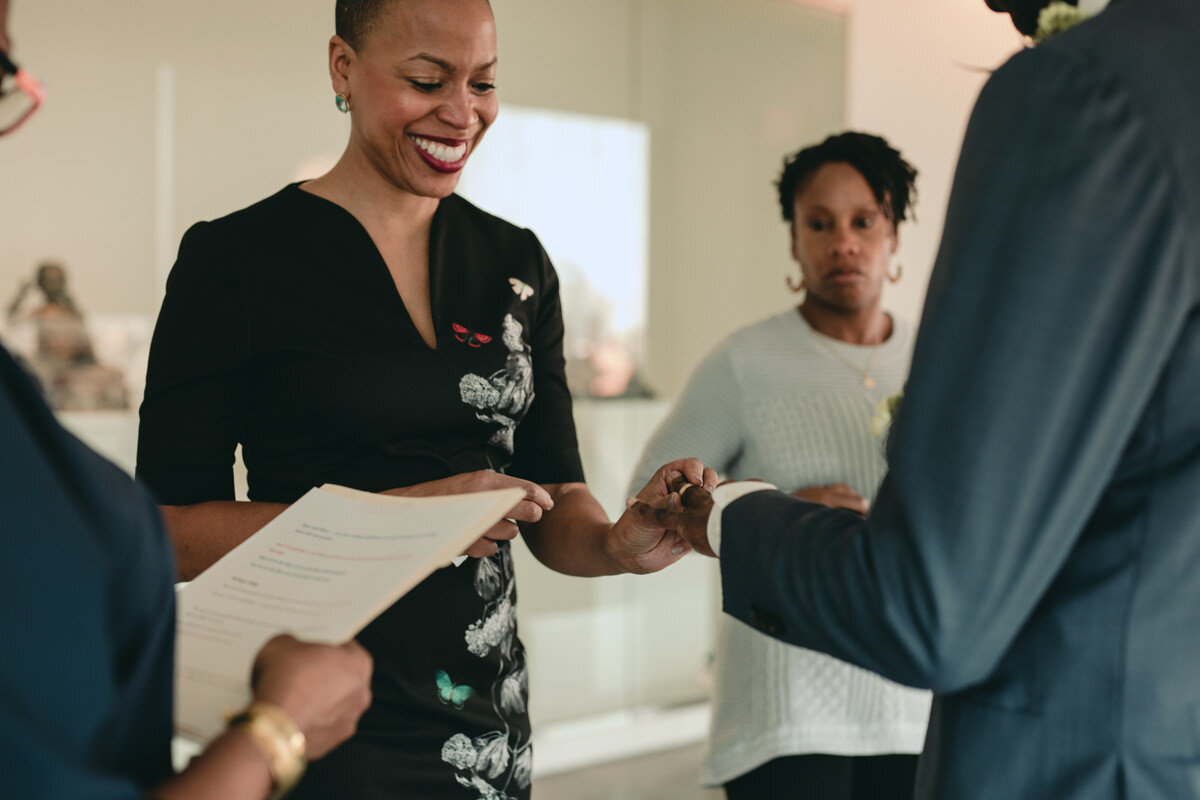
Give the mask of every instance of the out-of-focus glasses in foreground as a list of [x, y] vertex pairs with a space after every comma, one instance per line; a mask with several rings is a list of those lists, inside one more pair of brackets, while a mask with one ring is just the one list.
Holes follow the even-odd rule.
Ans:
[[0, 51], [0, 136], [10, 133], [26, 122], [41, 105], [45, 97], [45, 90], [33, 76], [13, 63], [5, 52]]

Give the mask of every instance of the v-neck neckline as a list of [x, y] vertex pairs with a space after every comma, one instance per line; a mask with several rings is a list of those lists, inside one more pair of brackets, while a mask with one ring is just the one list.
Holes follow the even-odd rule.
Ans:
[[363, 223], [347, 208], [336, 202], [302, 188], [302, 182], [288, 184], [287, 188], [334, 209], [349, 220], [365, 240], [368, 247], [374, 254], [377, 268], [382, 271], [382, 277], [391, 289], [391, 295], [402, 311], [412, 333], [425, 349], [432, 353], [439, 353], [443, 339], [441, 335], [442, 316], [439, 307], [440, 295], [435, 266], [434, 250], [440, 231], [443, 202], [439, 201], [431, 221], [427, 251], [427, 276], [430, 308], [434, 339], [432, 346], [426, 341], [407, 306], [385, 258]]

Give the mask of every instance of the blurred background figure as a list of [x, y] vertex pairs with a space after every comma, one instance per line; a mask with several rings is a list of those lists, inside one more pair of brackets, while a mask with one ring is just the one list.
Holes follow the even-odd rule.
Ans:
[[[33, 278], [22, 283], [7, 309], [7, 321], [10, 328], [33, 326], [33, 351], [27, 354], [27, 366], [31, 368], [52, 408], [64, 411], [123, 409], [129, 408], [128, 392], [122, 374], [117, 370], [98, 363], [84, 317], [67, 288], [67, 271], [60, 262], [48, 261], [39, 265]], [[39, 293], [40, 301], [28, 302]]]
[[[898, 244], [897, 226], [906, 220], [914, 202], [916, 170], [881, 137], [847, 131], [787, 157], [778, 184], [780, 212], [789, 225], [791, 253], [802, 278], [787, 285], [804, 296], [799, 306], [739, 330], [719, 344], [699, 365], [674, 408], [647, 445], [632, 482], [632, 494], [663, 460], [689, 454], [731, 479], [762, 478], [803, 498], [864, 513], [885, 470], [881, 438], [872, 437], [870, 420], [878, 403], [902, 388], [908, 370], [913, 337], [912, 325], [881, 310], [884, 280], [898, 281], [902, 269], [889, 266]], [[825, 655], [781, 643], [724, 614], [718, 628], [714, 714], [703, 780], [724, 787], [730, 800], [806, 797], [818, 800], [910, 798], [929, 711], [930, 694], [912, 690]]]

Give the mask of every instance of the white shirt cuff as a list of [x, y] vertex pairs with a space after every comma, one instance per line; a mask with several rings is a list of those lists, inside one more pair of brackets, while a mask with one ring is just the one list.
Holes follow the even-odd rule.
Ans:
[[710, 512], [707, 525], [707, 536], [710, 546], [719, 558], [722, 534], [721, 520], [724, 509], [731, 503], [745, 495], [762, 490], [778, 490], [775, 485], [760, 481], [739, 481], [720, 485], [714, 491], [712, 496], [714, 505]]

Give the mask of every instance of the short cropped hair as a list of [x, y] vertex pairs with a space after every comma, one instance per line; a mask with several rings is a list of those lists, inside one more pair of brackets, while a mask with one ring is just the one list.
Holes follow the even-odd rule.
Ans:
[[335, 33], [353, 48], [358, 49], [378, 20], [379, 16], [392, 0], [336, 0], [335, 13]]
[[357, 51], [363, 42], [377, 23], [380, 16], [394, 0], [336, 0], [335, 11], [335, 33]]
[[794, 223], [794, 204], [797, 196], [821, 167], [830, 163], [845, 163], [855, 168], [869, 185], [878, 204], [890, 221], [897, 226], [908, 218], [913, 209], [916, 197], [915, 179], [918, 173], [883, 137], [852, 131], [832, 135], [819, 144], [804, 148], [785, 158], [782, 172], [776, 184], [783, 220]]

